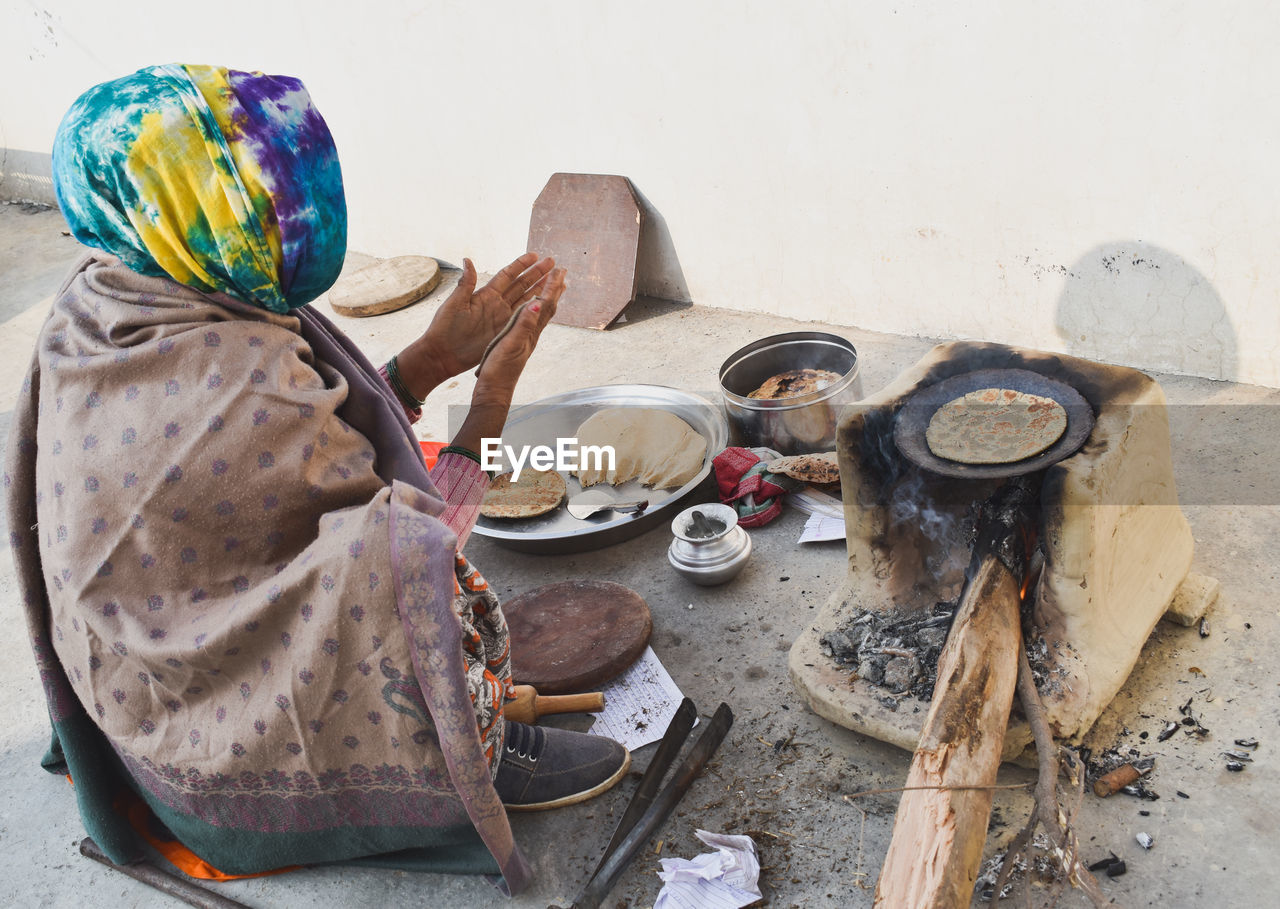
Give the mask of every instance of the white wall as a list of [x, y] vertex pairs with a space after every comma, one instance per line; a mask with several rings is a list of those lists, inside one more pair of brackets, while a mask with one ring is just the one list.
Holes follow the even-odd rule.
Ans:
[[531, 203], [553, 171], [628, 175], [664, 219], [690, 296], [698, 304], [773, 312], [890, 332], [997, 340], [1063, 350], [1152, 369], [1280, 385], [1277, 230], [1280, 153], [1280, 8], [1270, 2], [883, 2], [555, 2], [222, 2], [213, 6], [172, 0], [0, 2], [0, 145], [21, 152], [45, 152], [66, 105], [86, 86], [159, 61], [207, 62], [302, 76], [335, 133], [345, 169], [354, 248], [382, 255], [417, 252], [494, 268], [524, 249]]

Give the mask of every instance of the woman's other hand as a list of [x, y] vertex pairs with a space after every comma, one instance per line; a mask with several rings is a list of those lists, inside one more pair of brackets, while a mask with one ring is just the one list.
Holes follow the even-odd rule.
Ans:
[[461, 429], [451, 443], [479, 452], [482, 438], [498, 438], [505, 422], [516, 384], [543, 330], [553, 317], [559, 300], [565, 288], [565, 269], [553, 268], [532, 291], [532, 299], [519, 315], [509, 332], [496, 343], [481, 367], [473, 393], [471, 407]]
[[531, 252], [521, 256], [500, 271], [480, 290], [476, 291], [477, 273], [471, 259], [464, 259], [463, 271], [457, 286], [440, 307], [423, 335], [398, 355], [397, 364], [409, 391], [421, 401], [437, 385], [475, 366], [490, 342], [509, 319], [516, 308], [532, 300], [554, 266], [554, 261]]

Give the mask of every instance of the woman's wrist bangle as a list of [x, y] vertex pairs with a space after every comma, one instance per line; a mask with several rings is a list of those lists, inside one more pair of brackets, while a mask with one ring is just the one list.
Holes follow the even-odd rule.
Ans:
[[388, 380], [393, 390], [407, 408], [414, 409], [422, 407], [425, 402], [416, 398], [407, 388], [400, 373], [396, 356], [392, 356], [387, 362], [386, 369]]
[[481, 467], [483, 473], [492, 481], [495, 476], [495, 471], [484, 470], [484, 465], [482, 459], [478, 454], [471, 450], [462, 446], [449, 445], [442, 448], [438, 454], [442, 456], [447, 453], [453, 453], [467, 458], [473, 461]]
[[476, 463], [482, 466], [482, 461], [479, 455], [473, 451], [462, 446], [449, 445], [441, 448], [439, 454], [454, 453], [466, 457], [472, 460]]

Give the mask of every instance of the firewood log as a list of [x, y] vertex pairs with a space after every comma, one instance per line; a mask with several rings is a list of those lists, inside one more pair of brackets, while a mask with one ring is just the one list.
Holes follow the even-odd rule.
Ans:
[[993, 554], [982, 559], [971, 577], [938, 664], [938, 681], [897, 813], [891, 843], [877, 883], [874, 906], [898, 909], [922, 909], [926, 907], [969, 907], [981, 860], [993, 798], [994, 787], [1016, 683], [1020, 634], [1019, 610], [1021, 581]]

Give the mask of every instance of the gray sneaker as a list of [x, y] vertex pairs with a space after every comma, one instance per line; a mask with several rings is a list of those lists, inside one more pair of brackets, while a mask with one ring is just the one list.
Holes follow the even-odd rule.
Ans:
[[541, 727], [506, 721], [505, 742], [494, 785], [505, 807], [514, 811], [529, 811], [550, 809], [584, 801], [608, 790], [618, 782], [630, 767], [630, 755], [627, 749], [611, 739], [552, 727]]

